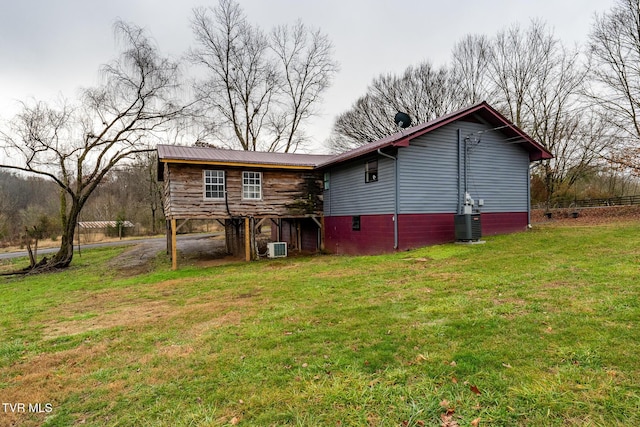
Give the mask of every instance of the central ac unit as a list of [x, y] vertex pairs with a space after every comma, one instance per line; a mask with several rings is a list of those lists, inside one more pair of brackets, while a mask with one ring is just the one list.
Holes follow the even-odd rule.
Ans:
[[267, 244], [268, 250], [268, 257], [270, 258], [287, 257], [287, 242], [272, 242]]
[[460, 214], [455, 216], [454, 220], [455, 230], [455, 238], [459, 241], [473, 241], [481, 239], [481, 220], [480, 214]]

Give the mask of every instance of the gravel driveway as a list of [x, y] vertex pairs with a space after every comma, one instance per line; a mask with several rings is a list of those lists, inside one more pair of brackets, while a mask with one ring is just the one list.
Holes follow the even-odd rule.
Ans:
[[[109, 262], [110, 267], [116, 269], [122, 274], [128, 275], [139, 274], [151, 270], [158, 253], [166, 251], [166, 239], [162, 238], [158, 239], [150, 239], [141, 243], [136, 244]], [[178, 236], [178, 251], [179, 261], [209, 261], [224, 258], [226, 254], [224, 237], [223, 233], [210, 234], [184, 235]]]

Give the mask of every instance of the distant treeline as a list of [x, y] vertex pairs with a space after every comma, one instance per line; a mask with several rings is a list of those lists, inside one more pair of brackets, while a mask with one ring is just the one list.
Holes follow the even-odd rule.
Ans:
[[[112, 171], [100, 185], [96, 191], [90, 198], [81, 216], [81, 221], [100, 221], [124, 219], [136, 224], [136, 232], [143, 234], [153, 234], [164, 231], [163, 225], [164, 221], [161, 200], [161, 189], [156, 180], [155, 171], [155, 159], [150, 155], [145, 155], [134, 162]], [[42, 229], [43, 238], [57, 238], [61, 232], [60, 209], [62, 195], [59, 187], [50, 180], [18, 173], [0, 170], [0, 245], [22, 244], [29, 231], [36, 227]]]

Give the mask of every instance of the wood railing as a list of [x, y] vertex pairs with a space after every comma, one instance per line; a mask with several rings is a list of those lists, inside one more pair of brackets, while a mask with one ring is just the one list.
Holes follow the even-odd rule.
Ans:
[[[597, 207], [617, 206], [634, 205], [640, 205], [640, 195], [635, 195], [631, 196], [625, 196], [601, 198], [595, 198], [571, 200], [560, 200], [552, 201], [549, 207], [550, 209], [563, 208], [574, 208]], [[534, 206], [534, 208], [543, 209], [547, 206], [541, 203]]]

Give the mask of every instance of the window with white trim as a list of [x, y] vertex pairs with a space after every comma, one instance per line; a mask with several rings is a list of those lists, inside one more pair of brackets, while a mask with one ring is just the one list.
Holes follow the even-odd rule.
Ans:
[[242, 195], [243, 199], [256, 200], [260, 200], [262, 197], [261, 185], [262, 181], [262, 176], [261, 172], [243, 172], [243, 191]]
[[378, 163], [377, 159], [375, 160], [371, 160], [366, 162], [365, 165], [365, 181], [366, 183], [373, 182], [377, 182], [378, 180]]
[[225, 195], [225, 176], [224, 171], [220, 170], [204, 170], [204, 199], [224, 199]]

